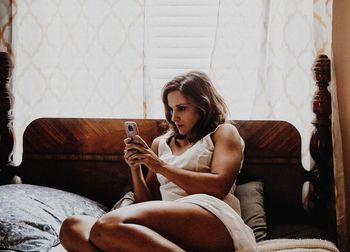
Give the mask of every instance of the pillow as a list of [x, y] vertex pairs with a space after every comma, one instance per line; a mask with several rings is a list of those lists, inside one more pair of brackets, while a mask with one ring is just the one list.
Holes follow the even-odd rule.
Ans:
[[237, 186], [235, 190], [234, 195], [240, 200], [241, 212], [241, 216], [244, 221], [253, 231], [257, 242], [260, 241], [265, 240], [267, 236], [267, 225], [265, 212], [264, 207], [264, 199], [263, 182], [259, 181], [251, 181]]
[[281, 223], [283, 224], [275, 224], [269, 225], [268, 232], [269, 235], [269, 239], [320, 239], [329, 240], [330, 238], [327, 234], [327, 232], [319, 227], [314, 226], [307, 224], [303, 224], [299, 223], [295, 224]]
[[99, 217], [108, 211], [108, 208], [94, 201], [82, 196], [72, 193], [47, 187], [25, 184], [10, 184], [1, 186], [0, 187], [0, 250], [5, 249], [9, 249], [19, 251], [47, 251], [53, 246], [59, 244], [59, 232], [62, 221], [68, 216], [73, 215], [86, 215]]

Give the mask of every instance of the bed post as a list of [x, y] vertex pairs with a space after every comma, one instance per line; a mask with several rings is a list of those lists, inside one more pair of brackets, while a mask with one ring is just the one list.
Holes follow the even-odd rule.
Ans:
[[313, 98], [313, 111], [316, 115], [316, 117], [312, 123], [314, 126], [310, 142], [310, 153], [315, 163], [311, 170], [312, 177], [311, 181], [315, 188], [314, 194], [316, 206], [316, 210], [320, 216], [328, 218], [325, 224], [328, 232], [329, 238], [335, 242], [336, 242], [336, 222], [335, 207], [334, 184], [332, 153], [332, 151], [331, 118], [330, 120], [331, 110], [331, 96], [327, 88], [331, 79], [330, 64], [329, 58], [325, 55], [320, 55], [317, 59], [314, 66], [314, 74], [317, 88]]
[[12, 113], [12, 105], [13, 99], [11, 89], [9, 83], [12, 74], [13, 66], [12, 62], [8, 53], [4, 52], [0, 52], [0, 184], [8, 183], [13, 176], [13, 169], [10, 165], [10, 155], [12, 152], [14, 141], [12, 131], [12, 126], [11, 126], [13, 118]]

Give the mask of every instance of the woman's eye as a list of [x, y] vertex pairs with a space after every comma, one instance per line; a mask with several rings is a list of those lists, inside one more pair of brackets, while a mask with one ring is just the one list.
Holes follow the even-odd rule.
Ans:
[[186, 107], [178, 107], [179, 111], [185, 111]]

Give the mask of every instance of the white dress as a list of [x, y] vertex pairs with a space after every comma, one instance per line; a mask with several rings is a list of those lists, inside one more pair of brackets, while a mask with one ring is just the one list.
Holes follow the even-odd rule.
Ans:
[[[190, 195], [185, 191], [174, 183], [168, 180], [167, 178], [160, 174], [156, 174], [160, 185], [160, 189], [162, 200], [174, 201], [190, 203], [198, 205], [202, 207], [216, 216], [221, 220], [228, 230], [232, 238], [236, 252], [257, 251], [256, 244], [253, 232], [243, 221], [240, 216], [240, 208], [239, 201], [233, 194], [236, 185], [233, 185], [231, 190], [222, 201], [218, 198], [205, 194], [196, 194]], [[160, 140], [158, 150], [158, 157], [169, 164], [176, 166], [177, 168], [200, 172], [210, 172], [210, 165], [214, 148], [214, 144], [211, 137], [213, 131], [197, 142], [183, 153], [178, 155], [174, 155], [167, 142], [169, 134], [163, 135]], [[241, 138], [242, 148], [244, 150], [244, 142]]]

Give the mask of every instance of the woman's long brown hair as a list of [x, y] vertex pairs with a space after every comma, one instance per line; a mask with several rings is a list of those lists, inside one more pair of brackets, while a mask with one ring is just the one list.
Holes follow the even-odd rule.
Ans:
[[190, 141], [195, 142], [214, 130], [215, 130], [218, 125], [224, 123], [226, 120], [228, 110], [223, 98], [217, 91], [208, 77], [205, 73], [197, 71], [193, 71], [186, 74], [178, 76], [164, 85], [162, 92], [162, 100], [164, 105], [166, 118], [173, 132], [172, 136], [176, 139], [183, 137], [179, 133], [174, 123], [171, 119], [171, 109], [168, 104], [168, 94], [174, 91], [179, 91], [187, 98], [193, 101], [198, 109], [200, 114], [200, 119], [195, 125], [190, 135]]

